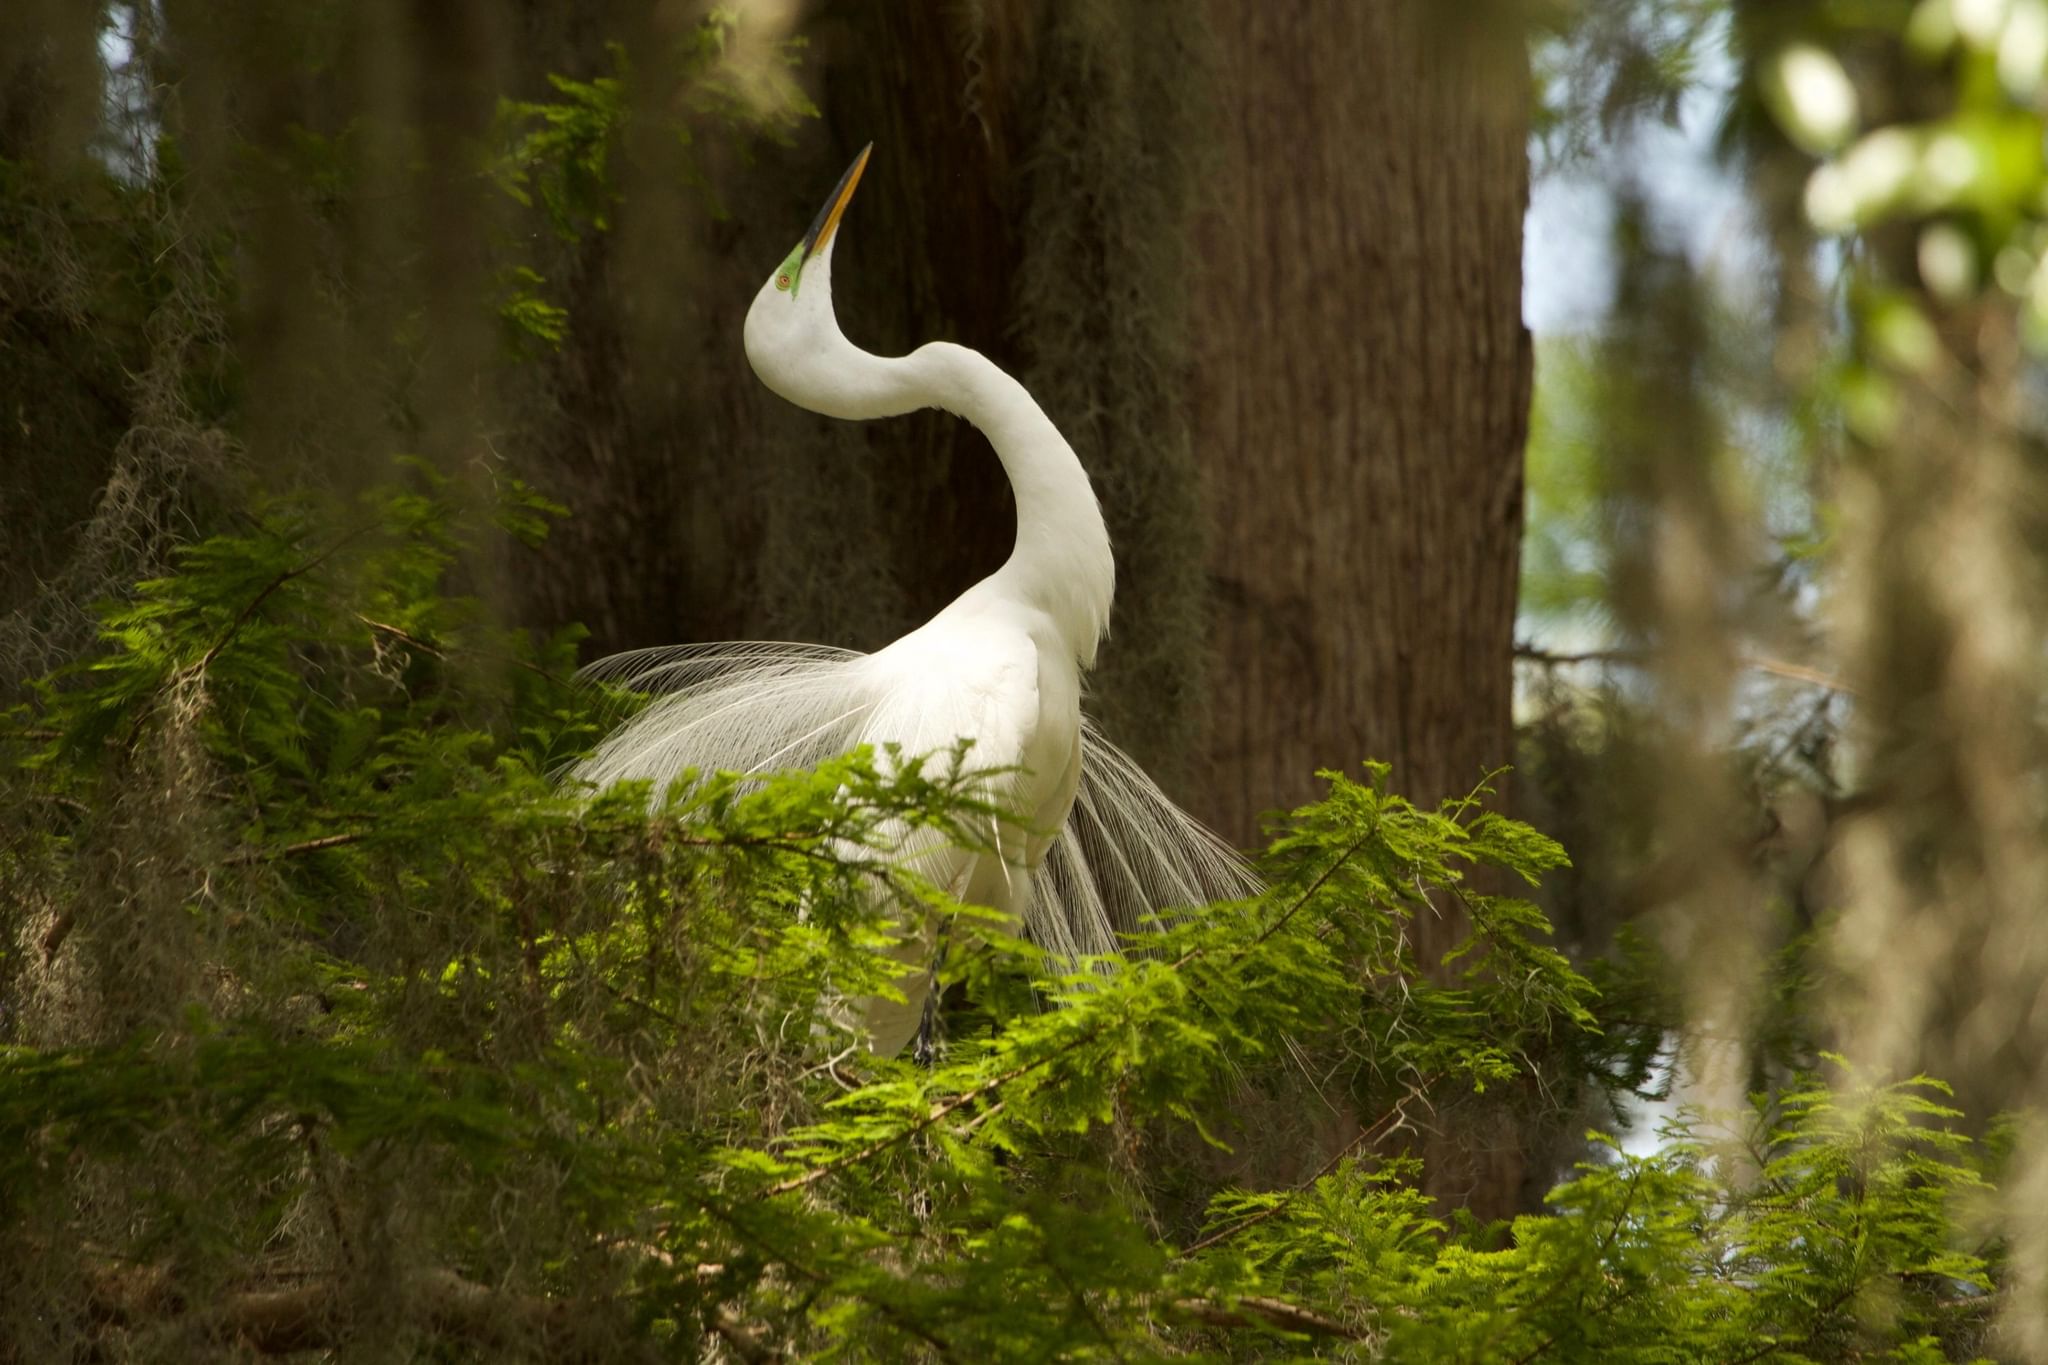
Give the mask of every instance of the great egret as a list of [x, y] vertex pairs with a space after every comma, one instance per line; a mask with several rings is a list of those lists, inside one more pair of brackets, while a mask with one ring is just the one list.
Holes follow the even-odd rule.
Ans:
[[[935, 341], [899, 358], [877, 357], [850, 344], [836, 324], [830, 288], [836, 232], [868, 161], [872, 145], [857, 156], [805, 235], [760, 288], [744, 321], [745, 348], [754, 371], [772, 391], [803, 408], [842, 419], [878, 419], [936, 407], [966, 418], [990, 440], [1015, 492], [1017, 536], [1008, 561], [918, 628], [871, 655], [814, 645], [757, 642], [638, 651], [592, 665], [603, 676], [661, 696], [603, 741], [576, 773], [595, 785], [642, 778], [664, 787], [688, 769], [757, 772], [809, 765], [866, 743], [921, 755], [969, 738], [974, 767], [1010, 769], [994, 798], [1016, 818], [994, 831], [984, 852], [925, 844], [912, 854], [917, 868], [962, 901], [1006, 911], [1049, 953], [1067, 960], [1116, 951], [1119, 933], [1155, 910], [1248, 893], [1254, 880], [1234, 853], [1166, 798], [1135, 764], [1103, 739], [1081, 713], [1082, 677], [1107, 629], [1114, 584], [1112, 550], [1092, 484], [1074, 452], [1019, 382], [971, 348]], [[867, 1000], [863, 1019], [875, 1052], [894, 1055], [917, 1033], [941, 951], [928, 925], [904, 925], [896, 950], [906, 1002]]]

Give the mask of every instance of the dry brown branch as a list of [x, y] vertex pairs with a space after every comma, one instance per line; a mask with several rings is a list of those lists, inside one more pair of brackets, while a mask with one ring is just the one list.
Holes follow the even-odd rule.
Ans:
[[439, 659], [446, 659], [445, 653], [433, 644], [418, 637], [397, 626], [375, 620], [357, 612], [357, 620], [374, 631], [389, 635], [410, 646]]
[[[356, 612], [356, 620], [374, 631], [385, 634], [432, 657], [445, 661], [449, 656], [442, 648], [395, 625], [376, 620]], [[487, 654], [483, 656], [510, 662], [523, 669], [563, 687], [573, 686], [571, 682], [529, 661], [502, 654]]]
[[747, 1365], [766, 1365], [784, 1359], [784, 1353], [767, 1340], [765, 1330], [748, 1325], [728, 1309], [721, 1307], [714, 1310], [710, 1322], [714, 1331]]
[[1173, 1309], [1208, 1325], [1225, 1328], [1275, 1328], [1288, 1332], [1358, 1341], [1370, 1337], [1366, 1330], [1327, 1317], [1286, 1301], [1263, 1296], [1245, 1296], [1229, 1306], [1204, 1298], [1189, 1298], [1175, 1301]]
[[222, 865], [232, 866], [283, 859], [356, 843], [370, 837], [370, 831], [352, 831], [322, 836], [275, 848], [254, 848], [238, 850], [221, 858]]

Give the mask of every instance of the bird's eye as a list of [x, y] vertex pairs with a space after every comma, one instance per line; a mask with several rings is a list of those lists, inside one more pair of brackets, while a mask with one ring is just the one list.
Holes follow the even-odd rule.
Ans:
[[776, 282], [777, 290], [786, 291], [791, 287], [791, 278], [786, 272], [778, 275]]

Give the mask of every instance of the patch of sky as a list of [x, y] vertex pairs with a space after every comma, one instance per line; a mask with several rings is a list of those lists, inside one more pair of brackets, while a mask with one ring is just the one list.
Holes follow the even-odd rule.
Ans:
[[97, 47], [102, 68], [102, 122], [96, 149], [107, 170], [127, 184], [140, 186], [153, 177], [156, 169], [156, 145], [160, 119], [148, 66], [138, 53], [145, 25], [155, 29], [161, 22], [160, 0], [146, 0], [141, 4], [112, 3], [103, 7]]

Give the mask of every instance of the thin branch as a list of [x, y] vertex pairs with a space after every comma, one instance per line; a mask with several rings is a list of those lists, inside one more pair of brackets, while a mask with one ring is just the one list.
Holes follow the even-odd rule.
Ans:
[[[336, 1348], [346, 1339], [351, 1307], [339, 1283], [326, 1277], [288, 1288], [244, 1291], [215, 1297], [203, 1307], [186, 1303], [168, 1272], [159, 1267], [108, 1268], [92, 1276], [93, 1312], [115, 1326], [132, 1326], [143, 1320], [183, 1320], [207, 1334], [238, 1342], [260, 1354], [275, 1355]], [[599, 1306], [599, 1302], [524, 1295], [484, 1286], [445, 1269], [421, 1273], [405, 1286], [404, 1303], [436, 1334], [502, 1347], [516, 1343], [530, 1346], [566, 1332], [578, 1315]]]
[[1271, 1328], [1308, 1335], [1362, 1341], [1371, 1338], [1369, 1332], [1280, 1299], [1263, 1296], [1245, 1296], [1235, 1301], [1235, 1306], [1225, 1306], [1205, 1297], [1176, 1300], [1172, 1306], [1174, 1310], [1209, 1325], [1226, 1328]]
[[1118, 1365], [1125, 1365], [1127, 1358], [1105, 1323], [1089, 1301], [1085, 1290], [1073, 1280], [1058, 1258], [1050, 1258], [1048, 1264], [1054, 1276], [1065, 1290], [1071, 1302]]
[[[1566, 652], [1547, 651], [1526, 643], [1517, 643], [1513, 649], [1514, 657], [1552, 667], [1589, 663], [1617, 663], [1645, 665], [1658, 658], [1657, 650], [1629, 648]], [[1745, 652], [1735, 655], [1735, 661], [1741, 666], [1851, 696], [1857, 695], [1856, 689], [1833, 675], [1816, 668], [1760, 654]]]
[[1645, 663], [1654, 657], [1653, 652], [1645, 649], [1615, 649], [1566, 652], [1549, 651], [1530, 644], [1517, 642], [1512, 648], [1513, 657], [1551, 667], [1568, 666], [1584, 663]]
[[[437, 659], [447, 661], [448, 653], [434, 644], [395, 625], [378, 621], [356, 612], [356, 620], [374, 631], [385, 634]], [[572, 682], [536, 664], [512, 655], [480, 650], [481, 657], [500, 659], [513, 664], [565, 688], [574, 687]]]
[[365, 528], [359, 528], [345, 533], [331, 545], [300, 565], [282, 571], [261, 589], [242, 609], [223, 633], [190, 671], [203, 674], [226, 648], [270, 596], [285, 584], [314, 570], [364, 532]]
[[[845, 1169], [884, 1154], [944, 1121], [947, 1117], [1009, 1083], [1049, 1065], [1099, 1038], [1109, 1028], [1106, 1021], [1086, 1030], [1046, 1055], [997, 1075], [933, 1107], [926, 1116], [903, 1129], [854, 1152], [845, 1154], [764, 1189], [757, 1197], [764, 1200], [803, 1189]], [[1253, 944], [1241, 949], [1231, 960], [1238, 961], [1281, 927], [1367, 842], [1368, 834], [1339, 856]], [[1170, 966], [1176, 970], [1206, 954], [1205, 948], [1193, 948]]]
[[[688, 1026], [685, 1021], [673, 1013], [616, 987], [601, 976], [594, 974], [589, 978], [617, 1001], [640, 1010], [657, 1020], [679, 1031], [686, 1030]], [[579, 966], [584, 965], [578, 955]]]
[[[1581, 1327], [1588, 1321], [1610, 1315], [1616, 1308], [1641, 1296], [1648, 1286], [1639, 1284], [1634, 1287], [1610, 1297], [1585, 1314], [1574, 1325]], [[1544, 1355], [1563, 1338], [1563, 1332], [1553, 1335], [1528, 1352], [1516, 1359], [1511, 1365], [1526, 1365]]]
[[[1613, 1222], [1596, 1245], [1591, 1261], [1596, 1268], [1601, 1264], [1626, 1224], [1629, 1211], [1640, 1188], [1642, 1168], [1637, 1166], [1631, 1173], [1620, 1205], [1616, 1211]], [[1526, 1317], [1555, 1298], [1580, 1278], [1575, 1275], [1558, 1279], [1520, 1309], [1520, 1316]], [[1513, 1360], [1510, 1365], [1525, 1365], [1545, 1354], [1564, 1337], [1561, 1329]], [[1625, 1294], [1610, 1300], [1605, 1307], [1595, 1310], [1591, 1316], [1599, 1316], [1630, 1296]], [[1580, 1312], [1584, 1312], [1584, 1295], [1582, 1289], [1579, 1306]]]
[[783, 1352], [766, 1339], [766, 1330], [746, 1324], [737, 1314], [722, 1306], [714, 1308], [709, 1318], [709, 1323], [715, 1333], [732, 1349], [733, 1353], [749, 1365], [769, 1365], [784, 1359]]
[[[832, 1284], [832, 1278], [805, 1263], [794, 1254], [770, 1244], [759, 1229], [745, 1226], [730, 1208], [724, 1207], [717, 1200], [707, 1199], [698, 1205], [703, 1211], [724, 1224], [744, 1241], [749, 1243], [769, 1261], [782, 1266], [823, 1291]], [[886, 1296], [867, 1294], [862, 1297], [865, 1303], [904, 1331], [926, 1342], [942, 1361], [952, 1361], [959, 1358], [953, 1346], [930, 1327], [891, 1304]]]
[[1791, 680], [1803, 682], [1846, 695], [1857, 695], [1856, 689], [1832, 675], [1812, 667], [1757, 654], [1742, 654], [1737, 656], [1738, 661], [1744, 666]]
[[[947, 1117], [1013, 1081], [1041, 1069], [1099, 1038], [1109, 1027], [1108, 1020], [1087, 1029], [1045, 1056], [996, 1075], [932, 1108], [928, 1115], [903, 1129], [854, 1152], [847, 1153], [766, 1188], [755, 1197], [764, 1200], [803, 1189], [841, 1171], [888, 1152], [944, 1121]], [[1285, 925], [1374, 835], [1370, 830], [1339, 855], [1252, 944], [1239, 949], [1229, 961], [1240, 961]], [[1170, 970], [1177, 970], [1207, 954], [1207, 949], [1196, 946], [1170, 965]], [[1384, 1122], [1400, 1114], [1413, 1092], [1405, 1097], [1380, 1121]], [[1357, 1141], [1367, 1140], [1374, 1130], [1369, 1128]], [[1335, 1157], [1325, 1171], [1335, 1166]]]
[[441, 649], [397, 626], [375, 620], [360, 613], [356, 613], [357, 620], [374, 631], [389, 635], [412, 647], [444, 661], [448, 657]]
[[[750, 850], [767, 849], [846, 867], [847, 863], [823, 849], [803, 846], [816, 841], [817, 836], [804, 834], [728, 837], [710, 837], [683, 835], [668, 832], [663, 835], [665, 842], [682, 847]], [[375, 836], [374, 830], [351, 830], [316, 837], [279, 847], [259, 847], [240, 849], [223, 856], [220, 863], [225, 866], [237, 866], [286, 859], [366, 841]], [[867, 871], [886, 876], [895, 870], [883, 866], [869, 867], [853, 865], [854, 871]]]
[[1812, 1325], [1806, 1335], [1794, 1346], [1789, 1346], [1784, 1340], [1774, 1339], [1766, 1342], [1753, 1351], [1732, 1359], [1728, 1365], [1752, 1365], [1782, 1351], [1793, 1350], [1813, 1344], [1825, 1320], [1841, 1308], [1863, 1288], [1864, 1280], [1853, 1280], [1827, 1303], [1818, 1307], [1812, 1319]]
[[315, 1114], [303, 1114], [298, 1120], [298, 1126], [307, 1152], [311, 1178], [324, 1204], [330, 1230], [335, 1240], [337, 1251], [344, 1266], [354, 1268], [357, 1262], [353, 1240], [349, 1234], [340, 1196], [334, 1186], [331, 1167], [324, 1148], [318, 1137], [319, 1120]]
[[1372, 1124], [1362, 1129], [1359, 1134], [1331, 1157], [1312, 1175], [1286, 1192], [1284, 1196], [1269, 1207], [1200, 1239], [1175, 1253], [1175, 1259], [1186, 1259], [1237, 1236], [1243, 1232], [1280, 1214], [1319, 1180], [1329, 1175], [1343, 1160], [1384, 1134], [1395, 1119], [1405, 1117], [1405, 1108], [1411, 1101], [1420, 1098], [1436, 1077], [1430, 1076], [1411, 1084], [1406, 1093]]
[[[1376, 820], [1374, 826], [1346, 848], [1296, 898], [1283, 913], [1248, 945], [1238, 950], [1230, 960], [1233, 964], [1261, 946], [1291, 920], [1332, 877], [1347, 864], [1379, 832]], [[1196, 947], [1173, 964], [1176, 969], [1201, 956], [1205, 950]]]
[[66, 908], [57, 915], [42, 938], [40, 945], [46, 965], [52, 960], [76, 924], [77, 911], [75, 905]]
[[371, 837], [371, 831], [361, 830], [322, 836], [275, 848], [259, 847], [239, 850], [226, 855], [221, 859], [222, 865], [233, 866], [280, 860], [361, 842]]
[[765, 1200], [805, 1188], [847, 1168], [864, 1162], [895, 1148], [942, 1122], [948, 1117], [1004, 1085], [1045, 1067], [1099, 1037], [1106, 1029], [1106, 1024], [1087, 1030], [1053, 1051], [1029, 1063], [1012, 1068], [932, 1107], [927, 1116], [891, 1135], [856, 1151], [842, 1155], [762, 1190], [755, 1198]]

